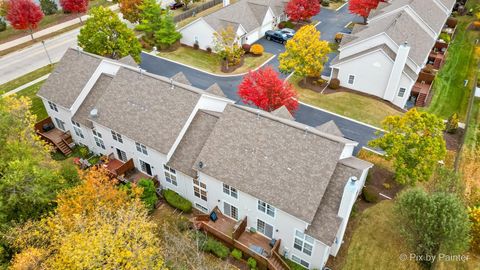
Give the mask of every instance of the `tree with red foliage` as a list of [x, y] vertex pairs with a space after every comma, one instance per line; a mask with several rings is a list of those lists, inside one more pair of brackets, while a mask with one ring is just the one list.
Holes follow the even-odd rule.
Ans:
[[290, 0], [286, 6], [285, 11], [289, 19], [296, 22], [301, 21], [306, 21], [320, 12], [320, 6], [319, 1], [305, 0]]
[[60, 4], [63, 10], [67, 12], [77, 13], [79, 17], [80, 21], [82, 21], [81, 18], [80, 13], [83, 13], [87, 11], [88, 7], [88, 0], [60, 0]]
[[6, 18], [10, 23], [13, 28], [19, 30], [29, 30], [33, 41], [33, 30], [36, 29], [39, 23], [43, 19], [44, 15], [40, 7], [31, 0], [11, 0], [6, 3]]
[[295, 98], [297, 94], [292, 85], [288, 82], [281, 80], [278, 76], [277, 72], [271, 67], [267, 67], [253, 72], [251, 71], [245, 76], [243, 81], [239, 86], [238, 94], [244, 103], [256, 105], [258, 107], [268, 112], [273, 111], [283, 106], [285, 106], [292, 113], [298, 108], [298, 102]]
[[356, 14], [364, 18], [364, 23], [366, 24], [367, 23], [367, 19], [372, 9], [376, 9], [380, 1], [381, 0], [350, 0], [349, 3], [349, 9], [351, 13]]

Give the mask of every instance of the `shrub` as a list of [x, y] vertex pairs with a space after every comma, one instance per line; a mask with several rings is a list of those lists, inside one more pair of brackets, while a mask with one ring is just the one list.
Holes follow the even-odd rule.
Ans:
[[70, 185], [68, 186], [73, 186], [80, 182], [80, 179], [77, 168], [73, 164], [65, 162], [64, 161], [61, 165], [60, 170], [60, 174], [65, 181]]
[[2, 32], [6, 30], [7, 26], [7, 25], [3, 18], [0, 18], [0, 32]]
[[218, 241], [210, 237], [208, 237], [203, 246], [203, 250], [207, 252], [209, 252], [221, 259], [226, 259], [228, 256], [230, 252], [228, 248], [225, 245]]
[[295, 27], [294, 23], [290, 21], [286, 21], [285, 24], [285, 28], [289, 28], [293, 29]]
[[257, 269], [257, 261], [252, 257], [250, 257], [247, 261], [247, 265], [248, 265], [250, 269], [255, 270], [253, 269]]
[[363, 190], [362, 194], [365, 201], [370, 203], [374, 203], [378, 202], [379, 199], [377, 194], [376, 193], [371, 187], [367, 186], [368, 187], [364, 187]]
[[212, 52], [212, 48], [208, 47], [207, 46], [206, 50], [209, 54], [210, 53]]
[[262, 45], [258, 44], [255, 44], [251, 46], [250, 51], [252, 54], [257, 55], [262, 55], [264, 51], [264, 49]]
[[343, 33], [336, 33], [335, 38], [335, 42], [340, 43], [343, 37]]
[[56, 13], [58, 10], [57, 4], [52, 0], [40, 0], [40, 5], [42, 12], [46, 15], [50, 15]]
[[340, 80], [338, 78], [335, 78], [331, 79], [331, 80], [329, 84], [329, 88], [335, 90], [339, 88], [340, 86]]
[[456, 133], [456, 132], [458, 128], [459, 121], [458, 116], [456, 113], [453, 113], [449, 118], [446, 125], [446, 130], [447, 132], [452, 134]]
[[439, 35], [439, 39], [440, 39], [446, 42], [446, 43], [450, 43], [451, 39], [450, 35], [449, 35], [446, 33], [442, 33]]
[[287, 22], [283, 21], [278, 24], [278, 28], [281, 29], [285, 28], [286, 23]]
[[88, 157], [90, 153], [90, 151], [87, 146], [79, 146], [79, 153], [80, 157], [85, 158], [83, 159], [88, 158]]
[[231, 251], [231, 256], [236, 259], [239, 260], [241, 260], [243, 255], [241, 251], [237, 249], [233, 249], [232, 253]]
[[382, 186], [386, 189], [391, 189], [391, 184], [387, 183], [383, 183]]
[[142, 179], [138, 181], [138, 186], [143, 188], [143, 192], [141, 196], [141, 199], [144, 203], [146, 207], [149, 211], [153, 211], [158, 200], [154, 183], [151, 179]]
[[194, 49], [197, 50], [199, 49], [199, 45], [198, 42], [195, 42], [193, 46]]
[[192, 210], [192, 203], [175, 192], [175, 191], [167, 189], [162, 191], [162, 196], [164, 197], [168, 204], [186, 213], [190, 213]]
[[330, 5], [330, 1], [328, 0], [322, 0], [321, 5], [324, 7], [328, 7]]
[[247, 44], [243, 44], [242, 47], [242, 49], [246, 52], [244, 53], [249, 53], [251, 49], [251, 45]]
[[182, 232], [188, 230], [190, 227], [190, 223], [188, 219], [188, 218], [181, 216], [177, 221], [177, 223], [176, 224], [178, 229]]

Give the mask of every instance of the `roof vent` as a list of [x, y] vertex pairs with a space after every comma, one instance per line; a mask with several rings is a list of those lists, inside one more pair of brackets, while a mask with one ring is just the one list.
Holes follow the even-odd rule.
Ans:
[[174, 89], [174, 82], [173, 78], [170, 78], [171, 89]]
[[201, 161], [199, 161], [198, 166], [200, 169], [204, 168], [205, 166], [205, 164]]
[[139, 73], [141, 77], [143, 75], [143, 71], [142, 68], [139, 68]]
[[257, 109], [256, 111], [257, 119], [261, 118], [260, 117], [260, 110]]
[[91, 110], [90, 113], [90, 117], [94, 119], [96, 119], [98, 116], [98, 110], [95, 108]]
[[306, 131], [304, 133], [304, 137], [308, 134], [309, 128], [310, 127], [306, 127], [304, 131]]
[[353, 176], [350, 178], [351, 182], [350, 180], [350, 185], [354, 186], [358, 179], [356, 176]]

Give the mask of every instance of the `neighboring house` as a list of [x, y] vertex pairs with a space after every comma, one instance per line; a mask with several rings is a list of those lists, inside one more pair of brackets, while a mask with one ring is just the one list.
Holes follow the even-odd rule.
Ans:
[[191, 46], [197, 43], [201, 49], [214, 48], [214, 34], [228, 27], [232, 27], [236, 33], [240, 44], [252, 44], [264, 36], [266, 31], [274, 29], [279, 22], [286, 19], [284, 12], [284, 7], [288, 0], [239, 0], [231, 5], [228, 0], [224, 0], [224, 7], [219, 10], [204, 17], [202, 17], [187, 25], [179, 30], [182, 35], [181, 43]]
[[[337, 126], [332, 121], [315, 128], [294, 121], [292, 115], [283, 107], [271, 113], [238, 105], [224, 96], [222, 90], [215, 84], [205, 91], [193, 87], [182, 73], [170, 78], [154, 75], [120, 62], [69, 49], [58, 64], [38, 93], [57, 129], [70, 133], [75, 143], [85, 145], [96, 153], [113, 156], [121, 162], [129, 160], [146, 175], [155, 176], [161, 188], [173, 190], [192, 202], [195, 208], [207, 214], [218, 208], [225, 217], [233, 222], [246, 220], [245, 234], [253, 228], [257, 231], [256, 237], [268, 245], [271, 239], [279, 239], [279, 253], [311, 269], [323, 267], [330, 255], [336, 256], [341, 245], [352, 208], [360, 193], [372, 164], [352, 156], [356, 142], [344, 138]], [[259, 256], [268, 260], [274, 258], [264, 254]]]
[[342, 86], [372, 95], [389, 101], [400, 108], [404, 108], [421, 71], [425, 66], [431, 52], [451, 13], [456, 0], [397, 0], [386, 3], [380, 3], [378, 9], [372, 12], [366, 25], [356, 25], [350, 35], [345, 35], [340, 45], [339, 54], [331, 63], [332, 71], [331, 78], [338, 78]]

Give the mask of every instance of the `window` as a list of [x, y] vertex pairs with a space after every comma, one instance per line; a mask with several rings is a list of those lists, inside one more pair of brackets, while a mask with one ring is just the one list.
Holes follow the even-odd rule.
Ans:
[[148, 155], [147, 149], [146, 146], [137, 142], [136, 143], [136, 147], [137, 151], [142, 153], [146, 155]]
[[72, 120], [70, 121], [72, 122], [75, 134], [79, 137], [84, 138], [84, 136], [81, 128], [79, 123], [76, 122]]
[[232, 205], [228, 204], [229, 203], [224, 202], [224, 214], [231, 217], [232, 218], [236, 220], [238, 220], [238, 209]]
[[127, 161], [127, 157], [125, 152], [117, 148], [116, 149], [118, 158], [122, 161], [125, 162]]
[[293, 261], [303, 266], [308, 269], [309, 267], [309, 263], [298, 257], [292, 254], [292, 261]]
[[295, 231], [294, 248], [296, 249], [300, 251], [301, 251], [307, 255], [312, 255], [314, 240], [313, 238], [297, 230]]
[[65, 123], [61, 120], [57, 118], [55, 118], [56, 123], [58, 128], [64, 131], [65, 131]]
[[265, 213], [270, 216], [273, 217], [275, 217], [275, 208], [272, 206], [264, 202], [259, 200], [258, 203], [258, 210]]
[[116, 131], [111, 131], [112, 137], [114, 140], [120, 143], [124, 143], [123, 142], [122, 138], [120, 134], [115, 132]]
[[236, 189], [224, 183], [223, 186], [223, 191], [224, 193], [229, 195], [235, 198], [238, 198], [238, 193]]
[[348, 82], [348, 83], [353, 85], [354, 83], [355, 76], [353, 75], [349, 75]]
[[164, 174], [167, 182], [176, 186], [177, 186], [176, 173], [175, 169], [168, 167], [170, 166], [164, 165]]
[[139, 161], [141, 166], [141, 170], [151, 176], [152, 174], [151, 165], [148, 163], [144, 161], [139, 159]]
[[257, 219], [257, 231], [261, 233], [269, 238], [273, 238], [273, 226], [259, 219]]
[[103, 149], [105, 149], [105, 147], [102, 137], [101, 133], [100, 133], [93, 129], [92, 132], [93, 133], [95, 142], [97, 146]]
[[207, 196], [206, 185], [207, 184], [203, 183], [197, 179], [193, 179], [194, 195], [199, 198], [205, 201], [207, 201]]
[[201, 211], [205, 213], [208, 213], [208, 208], [205, 207], [197, 203], [195, 203], [195, 207]]
[[406, 89], [404, 88], [400, 88], [399, 91], [398, 96], [400, 97], [404, 97], [404, 95], [406, 91]]
[[48, 102], [50, 109], [54, 110], [54, 111], [58, 112], [58, 109], [55, 103], [53, 103], [50, 101], [48, 101]]

